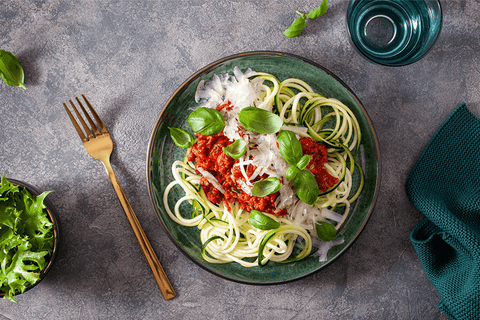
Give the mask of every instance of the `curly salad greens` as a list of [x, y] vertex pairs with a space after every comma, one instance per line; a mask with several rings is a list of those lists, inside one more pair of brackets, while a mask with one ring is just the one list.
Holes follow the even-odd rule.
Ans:
[[54, 237], [53, 224], [49, 219], [45, 210], [44, 199], [51, 191], [46, 191], [38, 196], [33, 195], [26, 188], [13, 184], [2, 175], [0, 186], [0, 291], [5, 293], [4, 298], [16, 303], [12, 296], [24, 292], [28, 286], [32, 285], [39, 281], [42, 271], [47, 267], [49, 257], [53, 254]]

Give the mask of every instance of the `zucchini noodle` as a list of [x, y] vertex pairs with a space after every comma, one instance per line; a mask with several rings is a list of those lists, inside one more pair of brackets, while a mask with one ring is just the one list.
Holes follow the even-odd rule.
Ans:
[[[260, 230], [251, 225], [249, 218], [250, 213], [242, 209], [239, 203], [225, 205], [221, 202], [216, 204], [209, 201], [200, 183], [203, 176], [223, 194], [222, 188], [211, 174], [195, 168], [195, 163], [186, 160], [173, 162], [172, 167], [173, 181], [166, 187], [163, 197], [164, 207], [169, 217], [177, 224], [199, 228], [203, 259], [211, 263], [226, 263], [235, 262], [245, 267], [261, 266], [270, 261], [284, 263], [301, 260], [310, 255], [315, 244], [320, 246], [326, 243], [318, 239], [316, 223], [325, 221], [333, 225], [338, 232], [347, 220], [352, 204], [359, 196], [363, 188], [364, 178], [361, 166], [355, 159], [360, 147], [361, 135], [359, 123], [351, 110], [337, 99], [327, 98], [316, 92], [303, 80], [291, 78], [280, 82], [274, 75], [249, 70], [244, 74], [236, 67], [233, 77], [228, 75], [215, 75], [213, 80], [214, 86], [208, 88], [208, 83], [200, 82], [196, 92], [195, 101], [203, 101], [204, 106], [214, 108], [229, 97], [235, 96], [228, 92], [228, 83], [234, 83], [236, 87], [251, 83], [256, 92], [256, 96], [249, 100], [251, 104], [279, 115], [283, 122], [282, 130], [290, 130], [300, 137], [307, 137], [326, 145], [328, 153], [328, 161], [324, 166], [330, 175], [336, 178], [336, 183], [328, 189], [321, 192], [312, 207], [299, 200], [288, 188], [292, 189], [292, 184], [286, 180], [283, 167], [277, 163], [271, 167], [257, 167], [251, 179], [265, 174], [278, 176], [283, 183], [275, 203], [276, 207], [286, 209], [289, 214], [279, 217], [267, 213], [263, 213], [280, 225], [276, 229]], [[247, 193], [251, 191], [252, 183], [246, 173], [247, 166], [254, 164], [251, 157], [253, 150], [248, 150], [236, 163], [246, 180], [241, 182], [242, 190]], [[178, 199], [173, 207], [168, 204], [172, 193], [178, 194], [178, 186], [186, 194]], [[245, 137], [246, 142], [267, 140], [273, 137]], [[267, 162], [278, 162], [275, 157], [279, 155], [278, 150], [268, 156]], [[254, 158], [264, 150], [259, 145], [256, 151]]]

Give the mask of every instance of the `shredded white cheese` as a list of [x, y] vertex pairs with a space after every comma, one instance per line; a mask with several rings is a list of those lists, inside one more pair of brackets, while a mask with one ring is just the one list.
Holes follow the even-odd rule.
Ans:
[[226, 192], [225, 191], [216, 178], [209, 172], [199, 167], [196, 169], [213, 185], [222, 193]]

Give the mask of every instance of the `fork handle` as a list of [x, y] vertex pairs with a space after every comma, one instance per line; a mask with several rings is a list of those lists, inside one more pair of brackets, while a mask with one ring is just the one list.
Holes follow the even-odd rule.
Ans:
[[102, 161], [106, 169], [111, 182], [115, 191], [126, 214], [128, 220], [133, 230], [138, 242], [156, 281], [164, 299], [167, 300], [174, 298], [176, 294], [161, 265], [150, 243], [147, 238], [145, 233], [140, 224], [115, 175], [108, 159], [107, 161]]

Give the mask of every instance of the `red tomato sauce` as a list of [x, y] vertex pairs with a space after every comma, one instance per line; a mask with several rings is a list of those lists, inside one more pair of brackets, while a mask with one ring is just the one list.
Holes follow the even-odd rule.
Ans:
[[[234, 202], [240, 203], [240, 208], [249, 212], [255, 209], [264, 212], [280, 216], [288, 214], [285, 209], [279, 210], [275, 208], [274, 202], [279, 192], [263, 197], [252, 196], [242, 191], [239, 180], [246, 181], [239, 166], [233, 166], [238, 161], [223, 153], [222, 148], [227, 146], [231, 143], [222, 131], [216, 134], [207, 136], [197, 134], [198, 138], [196, 143], [191, 147], [187, 156], [187, 160], [195, 163], [196, 173], [199, 174], [198, 167], [212, 174], [218, 182], [224, 188], [224, 193], [218, 190], [206, 177], [202, 177], [200, 183], [206, 195], [207, 199], [213, 203], [218, 204], [222, 201], [229, 211], [231, 206]], [[256, 167], [250, 164], [245, 171], [249, 178], [254, 172]], [[262, 179], [267, 177], [259, 177], [258, 180]]]
[[217, 111], [220, 111], [224, 109], [225, 108], [227, 110], [232, 110], [233, 108], [233, 106], [229, 100], [226, 100], [228, 101], [222, 104], [219, 104], [216, 108]]
[[317, 182], [320, 190], [324, 192], [334, 185], [338, 182], [338, 178], [333, 176], [324, 168], [324, 164], [328, 162], [328, 154], [326, 146], [317, 142], [313, 141], [310, 137], [301, 137], [300, 141], [304, 155], [309, 155], [312, 157], [310, 162], [306, 168], [314, 175]]

